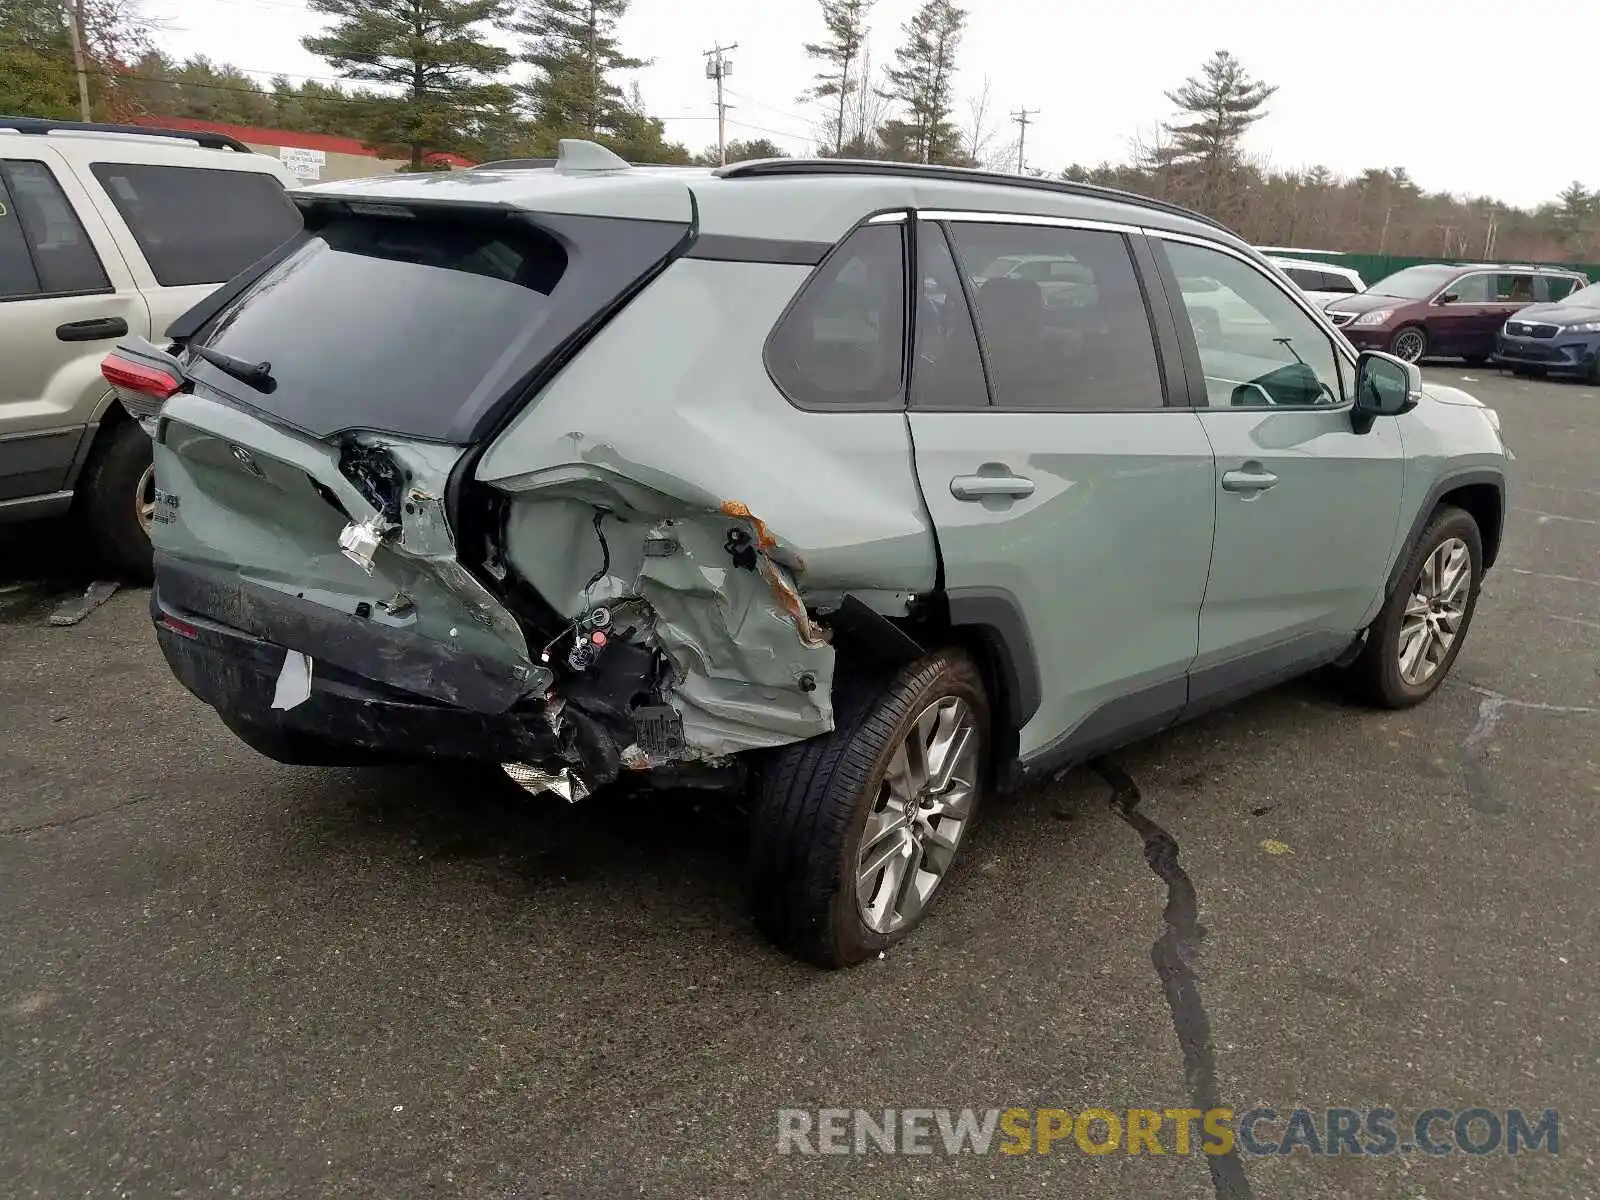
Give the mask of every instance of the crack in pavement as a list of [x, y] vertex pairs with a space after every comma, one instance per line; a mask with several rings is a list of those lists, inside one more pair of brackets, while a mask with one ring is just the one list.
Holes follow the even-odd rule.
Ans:
[[1553, 513], [1543, 510], [1517, 507], [1512, 511], [1536, 517], [1538, 525], [1554, 521], [1558, 521], [1588, 525], [1600, 525], [1600, 519], [1574, 517]]
[[1595, 580], [1562, 574], [1548, 573], [1514, 567], [1510, 569], [1513, 574], [1595, 587], [1600, 587], [1600, 580]]
[[135, 805], [151, 798], [147, 795], [139, 795], [93, 812], [79, 814], [33, 824], [0, 827], [0, 836], [13, 836], [64, 827], [96, 819]]
[[1481, 696], [1478, 720], [1463, 742], [1461, 749], [1461, 762], [1469, 803], [1480, 812], [1498, 816], [1509, 811], [1510, 803], [1497, 790], [1489, 771], [1487, 742], [1495, 731], [1504, 710], [1513, 709], [1556, 715], [1600, 715], [1600, 707], [1577, 705], [1558, 705], [1514, 699], [1480, 685], [1469, 685], [1471, 691]]
[[[1117, 765], [1103, 758], [1094, 760], [1091, 766], [1112, 789], [1110, 808], [1144, 839], [1144, 857], [1152, 872], [1167, 885], [1167, 902], [1162, 914], [1166, 929], [1151, 946], [1150, 957], [1168, 1003], [1184, 1062], [1184, 1073], [1194, 1107], [1207, 1111], [1222, 1107], [1210, 1024], [1200, 996], [1197, 962], [1206, 932], [1198, 920], [1198, 900], [1194, 886], [1179, 862], [1177, 840], [1139, 809], [1141, 794], [1135, 781]], [[1254, 1195], [1235, 1146], [1223, 1155], [1206, 1155], [1217, 1200], [1248, 1200]]]

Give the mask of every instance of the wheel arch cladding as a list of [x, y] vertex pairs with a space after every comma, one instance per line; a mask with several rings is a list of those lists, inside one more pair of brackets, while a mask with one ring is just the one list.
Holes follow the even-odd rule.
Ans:
[[1415, 514], [1405, 540], [1400, 544], [1388, 578], [1385, 595], [1391, 594], [1401, 584], [1400, 576], [1417, 543], [1441, 505], [1450, 505], [1461, 508], [1474, 518], [1479, 527], [1483, 546], [1483, 570], [1489, 569], [1496, 560], [1503, 530], [1505, 502], [1505, 478], [1496, 471], [1480, 470], [1448, 475], [1435, 482]]
[[987, 664], [1002, 694], [991, 697], [992, 706], [1013, 729], [1020, 729], [1036, 712], [1042, 699], [1038, 661], [1019, 602], [1009, 591], [1000, 588], [976, 587], [951, 589], [946, 594], [950, 625], [962, 640], [976, 643], [974, 649], [990, 660]]

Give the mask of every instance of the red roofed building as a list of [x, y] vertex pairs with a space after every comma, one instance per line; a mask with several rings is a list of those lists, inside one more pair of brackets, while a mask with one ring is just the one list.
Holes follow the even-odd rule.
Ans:
[[[139, 124], [181, 130], [222, 134], [236, 138], [256, 151], [277, 157], [306, 183], [330, 181], [393, 173], [409, 166], [409, 160], [384, 158], [356, 138], [281, 130], [175, 117], [146, 116], [138, 119]], [[453, 169], [467, 168], [476, 165], [460, 155], [437, 152], [425, 157], [426, 164], [447, 166]]]

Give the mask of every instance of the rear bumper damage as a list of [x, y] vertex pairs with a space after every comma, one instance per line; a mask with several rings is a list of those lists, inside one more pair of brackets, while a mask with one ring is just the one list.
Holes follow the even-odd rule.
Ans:
[[[231, 724], [286, 731], [399, 756], [465, 758], [500, 763], [524, 786], [578, 798], [628, 772], [721, 769], [741, 752], [786, 745], [830, 731], [835, 652], [829, 631], [813, 620], [796, 581], [806, 563], [741, 503], [717, 498], [681, 480], [640, 479], [593, 464], [500, 488], [501, 518], [462, 548], [443, 509], [447, 480], [464, 451], [386, 435], [354, 434], [334, 444], [311, 442], [204, 397], [183, 394], [166, 403], [156, 439], [158, 502], [154, 612], [161, 645], [179, 679]], [[310, 694], [273, 705], [286, 662], [308, 660]], [[478, 576], [463, 566], [463, 554], [482, 565]]]

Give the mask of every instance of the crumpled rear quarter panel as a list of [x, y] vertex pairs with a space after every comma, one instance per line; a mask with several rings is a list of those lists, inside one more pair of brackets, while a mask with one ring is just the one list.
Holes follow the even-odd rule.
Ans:
[[[934, 537], [915, 479], [904, 413], [803, 412], [789, 404], [766, 373], [762, 352], [767, 336], [810, 271], [804, 267], [680, 260], [615, 318], [490, 447], [477, 468], [477, 479], [507, 493], [511, 503], [505, 550], [511, 564], [551, 605], [572, 618], [594, 604], [638, 594], [657, 612], [657, 635], [681, 679], [673, 701], [683, 716], [686, 742], [708, 755], [782, 744], [830, 730], [833, 649], [806, 616], [804, 605], [828, 608], [848, 590], [885, 614], [904, 613], [913, 594], [931, 589], [937, 576]], [[738, 566], [727, 541], [739, 529], [757, 553]], [[595, 511], [603, 512], [604, 551], [594, 529]], [[588, 588], [608, 553], [611, 566]]]

